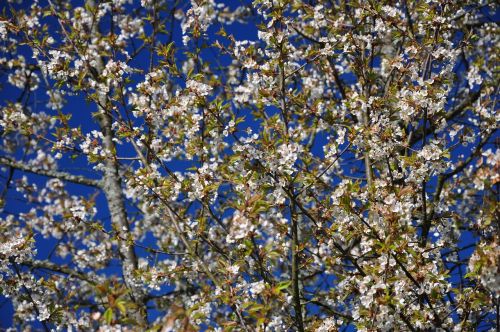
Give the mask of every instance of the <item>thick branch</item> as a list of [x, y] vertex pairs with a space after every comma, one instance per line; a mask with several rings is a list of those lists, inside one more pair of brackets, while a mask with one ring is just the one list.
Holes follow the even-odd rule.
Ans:
[[97, 280], [95, 280], [86, 274], [75, 271], [68, 267], [59, 265], [48, 261], [25, 261], [20, 264], [36, 269], [43, 269], [62, 274], [69, 276], [72, 276], [76, 278], [87, 282], [93, 285], [97, 284]]
[[83, 176], [75, 175], [59, 171], [53, 170], [46, 170], [42, 168], [34, 166], [19, 162], [7, 157], [0, 156], [0, 164], [2, 165], [9, 166], [13, 168], [34, 174], [40, 175], [53, 178], [57, 178], [61, 180], [78, 184], [99, 188], [101, 188], [102, 184], [101, 181], [87, 178]]
[[302, 332], [304, 331], [304, 326], [302, 316], [302, 308], [300, 300], [299, 277], [299, 270], [298, 249], [298, 222], [295, 209], [295, 204], [291, 201], [291, 206], [290, 210], [291, 218], [291, 231], [292, 239], [291, 252], [292, 260], [291, 264], [292, 276], [292, 290], [295, 313], [295, 318], [298, 330]]
[[[109, 153], [104, 163], [104, 177], [102, 183], [102, 188], [105, 194], [111, 216], [111, 221], [115, 229], [126, 234], [125, 238], [129, 238], [130, 230], [122, 187], [121, 178], [119, 172], [119, 164], [116, 158], [115, 153], [114, 135], [112, 128], [112, 119], [106, 108], [107, 103], [107, 95], [100, 94], [97, 102], [99, 115], [97, 117], [98, 124], [103, 135], [103, 149]], [[133, 313], [133, 317], [140, 326], [147, 326], [147, 312], [144, 301], [144, 295], [142, 290], [135, 286], [133, 278], [133, 270], [137, 269], [138, 261], [133, 244], [119, 240], [119, 250], [124, 259], [122, 266], [122, 271], [125, 283], [131, 288], [131, 297], [138, 306], [138, 310]], [[99, 81], [99, 75], [104, 71], [104, 61], [101, 57], [97, 57], [95, 68], [88, 63], [89, 69], [96, 81]], [[99, 29], [99, 22], [93, 22], [92, 29], [92, 34], [96, 37], [100, 34]], [[96, 2], [93, 0], [87, 0], [86, 4], [88, 8], [96, 8]], [[62, 31], [66, 33], [64, 26], [61, 24]]]

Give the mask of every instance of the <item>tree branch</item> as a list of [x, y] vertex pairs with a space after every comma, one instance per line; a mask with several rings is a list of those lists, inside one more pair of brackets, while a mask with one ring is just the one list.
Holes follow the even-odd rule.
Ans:
[[34, 166], [19, 162], [7, 157], [0, 156], [0, 165], [10, 166], [10, 167], [27, 172], [34, 174], [48, 177], [55, 178], [65, 181], [87, 186], [95, 187], [100, 189], [102, 185], [101, 181], [87, 178], [83, 176], [75, 175], [55, 170], [46, 170], [40, 167]]
[[300, 300], [299, 277], [299, 270], [298, 249], [298, 222], [295, 209], [295, 205], [292, 199], [290, 204], [291, 226], [291, 233], [292, 237], [291, 252], [292, 259], [291, 263], [292, 277], [292, 291], [295, 313], [295, 320], [299, 331], [302, 332], [304, 331], [304, 325], [302, 317], [302, 308]]
[[85, 281], [93, 285], [97, 284], [98, 281], [90, 277], [89, 275], [75, 271], [68, 267], [64, 266], [58, 265], [49, 261], [25, 261], [20, 264], [26, 266], [36, 269], [42, 269], [51, 271], [69, 276], [73, 276], [78, 279]]
[[[472, 93], [466, 97], [455, 107], [451, 111], [447, 112], [444, 118], [447, 122], [455, 118], [464, 112], [465, 109], [473, 103], [481, 96], [482, 85], [477, 92]], [[416, 129], [414, 132], [409, 144], [410, 147], [422, 140], [422, 135], [421, 130]], [[426, 131], [426, 135], [433, 134], [435, 133], [436, 127], [432, 122], [429, 127]]]
[[425, 246], [427, 242], [428, 234], [432, 225], [433, 218], [435, 213], [435, 206], [438, 204], [442, 190], [446, 181], [455, 175], [459, 173], [468, 165], [473, 161], [480, 152], [483, 146], [486, 144], [496, 131], [495, 130], [484, 136], [482, 140], [478, 144], [473, 152], [469, 155], [467, 159], [461, 162], [451, 171], [447, 173], [441, 174], [438, 178], [435, 194], [434, 193], [433, 205], [429, 214], [429, 218], [426, 222], [422, 224], [422, 244]]

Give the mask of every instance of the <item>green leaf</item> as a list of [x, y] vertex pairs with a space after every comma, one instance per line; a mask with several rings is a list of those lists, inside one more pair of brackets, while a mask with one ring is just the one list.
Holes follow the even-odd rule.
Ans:
[[265, 309], [264, 305], [260, 304], [255, 304], [253, 305], [247, 310], [249, 313], [258, 312], [262, 310], [264, 307]]
[[281, 291], [288, 288], [291, 284], [293, 282], [289, 281], [283, 281], [285, 282], [281, 282], [276, 286], [276, 290]]
[[115, 304], [117, 308], [118, 308], [122, 315], [125, 315], [127, 310], [126, 309], [126, 305], [125, 307], [126, 302], [122, 300], [120, 300], [115, 303]]
[[113, 312], [112, 308], [108, 308], [104, 313], [103, 317], [106, 323], [109, 324], [112, 322], [113, 318]]

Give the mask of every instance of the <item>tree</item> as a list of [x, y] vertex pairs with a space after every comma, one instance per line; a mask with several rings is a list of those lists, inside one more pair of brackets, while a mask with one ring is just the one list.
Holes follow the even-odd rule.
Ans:
[[249, 1], [179, 0], [149, 0], [77, 1], [39, 0], [24, 4], [9, 0], [0, 19], [2, 100], [0, 106], [2, 184], [0, 226], [0, 291], [14, 307], [12, 326], [85, 330], [220, 331], [331, 331], [355, 328], [360, 331], [467, 331], [499, 328], [499, 214], [498, 208], [500, 153], [498, 149], [498, 8], [495, 2], [452, 0], [426, 1], [344, 1], [262, 0]]

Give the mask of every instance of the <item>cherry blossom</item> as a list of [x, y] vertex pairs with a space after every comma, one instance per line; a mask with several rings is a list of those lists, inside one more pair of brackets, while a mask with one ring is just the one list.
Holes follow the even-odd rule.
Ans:
[[100, 331], [484, 331], [497, 329], [499, 300], [498, 202], [500, 160], [498, 126], [498, 4], [484, 1], [392, 1], [212, 0], [8, 1], [0, 25], [0, 264], [0, 293], [15, 312], [7, 320], [11, 330]]

